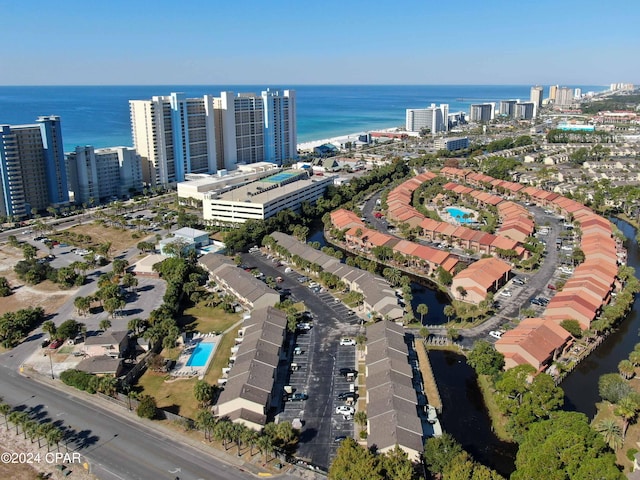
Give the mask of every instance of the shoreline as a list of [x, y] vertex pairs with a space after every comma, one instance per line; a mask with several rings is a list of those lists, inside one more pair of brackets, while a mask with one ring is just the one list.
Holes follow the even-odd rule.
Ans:
[[[327, 138], [298, 143], [297, 148], [298, 151], [312, 151], [315, 147], [329, 143], [340, 143], [344, 141], [356, 141], [360, 135], [364, 135], [373, 132], [387, 132], [391, 133], [400, 131], [401, 127], [396, 126], [394, 127], [390, 127], [365, 130], [359, 131]], [[405, 132], [409, 135], [413, 132]]]

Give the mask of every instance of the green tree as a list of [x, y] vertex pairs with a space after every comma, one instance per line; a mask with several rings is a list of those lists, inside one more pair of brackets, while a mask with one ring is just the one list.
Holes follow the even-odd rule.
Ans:
[[89, 313], [91, 302], [91, 297], [85, 296], [87, 297], [79, 296], [74, 299], [74, 307], [76, 308], [76, 312], [80, 315], [86, 315]]
[[58, 327], [56, 337], [62, 339], [74, 339], [80, 332], [81, 324], [75, 320], [71, 319], [61, 323]]
[[25, 260], [29, 261], [34, 259], [36, 257], [37, 253], [37, 248], [31, 244], [25, 243], [22, 247], [23, 253]]
[[576, 338], [581, 338], [583, 334], [580, 324], [577, 320], [573, 319], [566, 319], [559, 323], [564, 329]]
[[624, 439], [628, 427], [636, 418], [640, 409], [640, 405], [635, 397], [631, 395], [627, 395], [626, 397], [622, 398], [616, 406], [614, 410], [614, 415], [621, 417], [623, 423], [622, 428], [622, 434]]
[[599, 421], [594, 427], [597, 432], [601, 434], [606, 443], [610, 446], [611, 449], [615, 451], [621, 448], [623, 444], [623, 440], [622, 429], [618, 423], [613, 419], [610, 418]]
[[204, 432], [205, 440], [211, 441], [211, 436], [216, 424], [216, 420], [212, 412], [208, 409], [203, 409], [198, 411], [196, 415], [195, 422], [197, 427]]
[[634, 376], [635, 372], [635, 367], [629, 360], [625, 359], [620, 361], [618, 365], [618, 370], [623, 379], [628, 380]]
[[136, 411], [138, 416], [142, 418], [153, 419], [157, 416], [157, 407], [155, 398], [149, 395], [144, 394], [139, 397], [139, 403]]
[[107, 331], [111, 326], [112, 325], [110, 320], [106, 319], [104, 319], [99, 322], [99, 329], [103, 331]]
[[[531, 424], [529, 430], [524, 435], [519, 447], [516, 459], [516, 471], [511, 475], [511, 480], [552, 479], [582, 480], [586, 478], [597, 478], [616, 480], [623, 480], [624, 476], [615, 465], [615, 457], [609, 450], [601, 435], [591, 428], [585, 415], [575, 412], [557, 411], [551, 418]], [[589, 470], [598, 470], [598, 476], [594, 477]]]
[[408, 454], [396, 444], [394, 448], [382, 455], [380, 459], [385, 479], [402, 480], [412, 480], [414, 476], [414, 471], [412, 462], [408, 459]]
[[502, 371], [504, 367], [504, 356], [494, 348], [492, 344], [484, 340], [479, 340], [474, 343], [473, 348], [468, 354], [467, 363], [480, 375], [494, 375]]
[[456, 457], [463, 452], [461, 445], [448, 433], [444, 432], [442, 436], [438, 437], [431, 437], [426, 440], [423, 454], [425, 463], [427, 467], [432, 474], [442, 474]]
[[381, 463], [373, 453], [357, 444], [353, 439], [347, 438], [341, 444], [336, 453], [336, 456], [330, 467], [328, 474], [329, 480], [383, 480], [384, 478]]
[[212, 402], [215, 394], [215, 390], [214, 387], [203, 380], [199, 380], [195, 383], [193, 391], [194, 396], [199, 403], [200, 407], [204, 408], [205, 407]]
[[48, 320], [42, 324], [42, 331], [48, 334], [50, 339], [53, 339], [56, 335], [57, 330], [57, 326], [55, 324], [52, 320]]
[[613, 373], [609, 374], [605, 374], [600, 377], [598, 382], [599, 394], [603, 400], [616, 404], [631, 392], [631, 388], [628, 382], [623, 379], [620, 375]]
[[447, 322], [449, 322], [452, 316], [454, 316], [456, 312], [454, 307], [451, 305], [446, 305], [443, 310], [443, 312], [447, 317]]
[[11, 295], [12, 291], [11, 287], [8, 281], [5, 277], [0, 277], [0, 297], [5, 297]]
[[422, 325], [424, 317], [424, 316], [428, 314], [428, 310], [429, 310], [427, 305], [423, 303], [422, 303], [417, 306], [416, 310], [420, 315], [420, 321]]

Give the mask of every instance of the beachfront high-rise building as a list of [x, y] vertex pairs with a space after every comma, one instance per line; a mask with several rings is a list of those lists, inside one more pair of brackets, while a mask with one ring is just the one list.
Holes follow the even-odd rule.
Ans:
[[170, 184], [184, 180], [187, 173], [214, 173], [217, 168], [215, 153], [215, 133], [213, 103], [213, 96], [205, 95], [201, 98], [187, 98], [181, 93], [172, 93], [168, 96], [155, 96], [150, 100], [130, 100], [130, 106], [132, 131], [134, 147], [141, 157], [144, 182], [152, 186]]
[[424, 129], [427, 129], [429, 133], [434, 134], [440, 132], [444, 132], [448, 131], [448, 126], [449, 104], [441, 104], [438, 108], [435, 103], [430, 105], [432, 106], [422, 109], [406, 109], [406, 130], [412, 132], [419, 132]]
[[470, 110], [470, 122], [486, 122], [490, 121], [494, 119], [495, 103], [484, 103], [482, 104], [472, 104]]
[[521, 120], [530, 120], [534, 118], [536, 109], [536, 105], [532, 102], [522, 102], [516, 104], [515, 118]]
[[43, 116], [36, 119], [36, 124], [24, 125], [0, 125], [0, 214], [20, 218], [45, 209], [50, 206], [58, 206], [68, 203], [69, 199], [60, 120], [59, 116]]
[[574, 90], [569, 87], [561, 87], [557, 89], [555, 101], [555, 105], [560, 106], [569, 106], [573, 104], [574, 100]]
[[543, 102], [544, 88], [541, 86], [538, 85], [531, 87], [530, 96], [530, 102], [534, 103], [536, 112], [542, 107]]
[[551, 85], [549, 88], [549, 100], [553, 102], [555, 102], [557, 94], [558, 86], [556, 85]]
[[78, 204], [84, 203], [88, 204], [95, 203], [115, 197], [121, 198], [130, 196], [133, 192], [140, 192], [143, 188], [141, 160], [140, 156], [135, 149], [128, 147], [115, 147], [94, 149], [94, 146], [77, 146], [74, 152], [68, 153], [66, 157], [69, 182], [69, 188], [74, 194], [74, 201]]
[[500, 115], [511, 117], [515, 117], [515, 107], [519, 100], [501, 100], [499, 106], [499, 111]]
[[297, 158], [297, 134], [296, 111], [296, 100], [295, 91], [291, 90], [280, 91], [267, 89], [261, 92], [264, 105], [264, 125], [265, 161], [281, 165], [289, 160]]
[[581, 88], [575, 88], [574, 93], [574, 99], [578, 99], [577, 100], [581, 99], [582, 95], [582, 91]]
[[215, 99], [217, 152], [219, 168], [232, 169], [238, 164], [247, 164], [265, 161], [280, 165], [289, 160], [297, 158], [296, 96], [294, 90], [265, 90], [259, 95], [252, 93], [221, 92], [221, 96]]

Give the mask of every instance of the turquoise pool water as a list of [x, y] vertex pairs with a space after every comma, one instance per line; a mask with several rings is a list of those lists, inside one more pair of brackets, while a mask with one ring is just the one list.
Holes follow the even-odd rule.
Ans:
[[288, 172], [281, 172], [274, 175], [268, 177], [261, 180], [262, 182], [277, 183], [288, 179], [299, 174], [300, 173]]
[[207, 343], [201, 343], [198, 343], [186, 364], [186, 366], [197, 367], [204, 367], [206, 364], [210, 356], [215, 344], [211, 342]]
[[446, 209], [451, 216], [456, 219], [459, 223], [463, 224], [468, 223], [475, 223], [475, 221], [473, 217], [468, 218], [464, 218], [465, 212], [455, 207], [447, 207]]

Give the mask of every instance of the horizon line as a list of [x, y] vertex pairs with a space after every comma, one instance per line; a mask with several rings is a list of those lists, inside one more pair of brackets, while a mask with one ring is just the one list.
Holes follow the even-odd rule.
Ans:
[[[507, 83], [503, 84], [489, 83], [291, 83], [292, 86], [334, 86], [338, 87], [353, 86], [501, 86], [527, 86], [550, 85], [577, 85], [599, 87], [608, 87], [612, 84], [597, 84], [593, 85], [572, 83]], [[220, 85], [227, 86], [249, 86], [270, 85], [266, 83], [213, 83], [209, 84], [203, 83], [157, 83], [125, 84], [112, 84], [0, 84], [0, 88], [5, 87], [151, 87], [174, 86], [216, 86]], [[636, 83], [634, 82], [614, 82], [617, 83]]]

